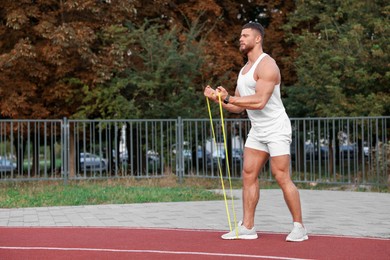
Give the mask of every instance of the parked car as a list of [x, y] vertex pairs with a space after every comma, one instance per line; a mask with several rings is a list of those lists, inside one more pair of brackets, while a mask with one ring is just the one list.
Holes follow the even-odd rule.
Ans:
[[[183, 142], [182, 153], [183, 157], [186, 162], [191, 162], [192, 160], [192, 152], [187, 141], [185, 141]], [[176, 149], [176, 144], [173, 144], [172, 147], [172, 152], [175, 156], [177, 152]]]
[[365, 157], [368, 157], [369, 156], [371, 151], [370, 152], [370, 148], [367, 142], [364, 142], [363, 145], [363, 153]]
[[217, 149], [213, 151], [212, 156], [213, 165], [216, 166], [218, 165], [218, 160], [221, 165], [224, 165], [225, 163], [225, 150], [221, 148], [219, 149]]
[[357, 145], [355, 144], [342, 144], [344, 145], [340, 145], [339, 149], [340, 153], [341, 156], [345, 158], [353, 158], [357, 152]]
[[[213, 160], [213, 165], [216, 166], [218, 165], [218, 159], [221, 165], [225, 165], [225, 159], [226, 155], [224, 147], [219, 149], [215, 150], [212, 155]], [[228, 162], [230, 163], [239, 164], [243, 159], [243, 151], [240, 149], [232, 149], [231, 154], [231, 158], [232, 162]]]
[[153, 170], [159, 170], [161, 167], [160, 158], [160, 154], [156, 151], [152, 150], [148, 150], [147, 153], [147, 159], [149, 170], [155, 171]]
[[148, 150], [147, 153], [147, 157], [149, 162], [159, 162], [160, 160], [160, 158], [159, 153], [153, 150]]
[[290, 149], [290, 155], [292, 160], [295, 160], [296, 156], [296, 153], [302, 152], [300, 154], [306, 153], [305, 154], [306, 159], [316, 158], [317, 156], [317, 149], [314, 143], [313, 144], [310, 140], [306, 140], [303, 147], [298, 147], [298, 145], [294, 140], [291, 144]]
[[[119, 154], [119, 163], [123, 163], [128, 162], [129, 158], [129, 154], [128, 154], [127, 150], [125, 151], [120, 151]], [[112, 150], [112, 155], [115, 162], [116, 159], [116, 150], [114, 150], [116, 149]]]
[[14, 163], [8, 159], [4, 158], [0, 158], [0, 172], [10, 172], [16, 169], [16, 163]]
[[240, 163], [243, 159], [243, 151], [242, 149], [234, 148], [236, 149], [232, 149], [232, 159], [234, 163]]
[[103, 171], [107, 170], [107, 164], [108, 166], [106, 159], [102, 158], [97, 155], [89, 153], [80, 153], [80, 168], [81, 170], [94, 171]]

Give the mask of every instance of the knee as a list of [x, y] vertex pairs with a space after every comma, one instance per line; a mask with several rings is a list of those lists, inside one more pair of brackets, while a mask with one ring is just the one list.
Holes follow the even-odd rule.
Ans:
[[252, 172], [243, 170], [242, 173], [242, 178], [245, 184], [246, 183], [250, 183], [256, 181], [257, 181], [257, 175]]
[[288, 173], [281, 173], [277, 174], [274, 174], [275, 179], [280, 187], [284, 187], [292, 183], [291, 179]]

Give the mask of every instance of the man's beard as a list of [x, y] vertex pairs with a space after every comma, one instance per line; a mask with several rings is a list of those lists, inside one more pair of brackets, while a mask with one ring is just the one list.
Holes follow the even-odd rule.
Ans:
[[244, 54], [245, 55], [253, 49], [253, 46], [249, 45], [240, 45], [240, 49], [239, 47], [240, 52]]

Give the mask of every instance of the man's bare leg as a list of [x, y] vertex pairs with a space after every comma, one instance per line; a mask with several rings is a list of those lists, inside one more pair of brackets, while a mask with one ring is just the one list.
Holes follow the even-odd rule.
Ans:
[[269, 157], [268, 153], [261, 151], [249, 148], [245, 148], [244, 155], [244, 165], [242, 174], [243, 182], [243, 187], [242, 191], [243, 195], [243, 224], [246, 228], [251, 229], [254, 225], [254, 221], [255, 211], [260, 197], [258, 175], [260, 170], [264, 165], [267, 161]]
[[298, 222], [302, 224], [302, 215], [300, 199], [299, 192], [295, 185], [292, 181], [289, 173], [290, 157], [289, 155], [284, 155], [271, 158], [271, 169], [274, 176], [277, 182], [282, 189], [285, 201], [293, 218], [293, 222]]
[[291, 213], [293, 220], [293, 228], [291, 232], [286, 236], [286, 241], [293, 242], [299, 242], [307, 240], [308, 238], [307, 232], [302, 222], [302, 216], [300, 198], [298, 190], [294, 183], [292, 181], [289, 173], [290, 155], [282, 155], [282, 156], [271, 157], [271, 169], [277, 181], [283, 192], [284, 198], [287, 205]]

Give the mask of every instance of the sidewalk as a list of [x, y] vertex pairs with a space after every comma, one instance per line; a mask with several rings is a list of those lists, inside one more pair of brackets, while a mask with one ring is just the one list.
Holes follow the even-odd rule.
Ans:
[[[120, 227], [143, 228], [175, 228], [225, 230], [229, 229], [224, 200], [220, 201], [182, 202], [114, 205], [80, 206], [52, 207], [9, 209], [0, 209], [0, 226], [16, 227], [37, 226], [52, 227], [56, 226], [65, 227]], [[363, 237], [371, 237], [390, 238], [390, 193], [353, 192], [343, 191], [322, 191], [300, 190], [304, 222], [309, 234], [320, 234], [343, 235]], [[288, 233], [292, 227], [290, 214], [284, 202], [281, 190], [261, 190], [261, 198], [256, 212], [255, 225], [260, 235], [262, 231]], [[235, 198], [234, 203], [237, 221], [241, 219], [242, 213], [241, 190], [233, 190]], [[234, 215], [230, 209], [230, 220], [234, 221]], [[229, 208], [231, 208], [231, 200], [229, 200]], [[230, 195], [230, 191], [226, 192]]]

